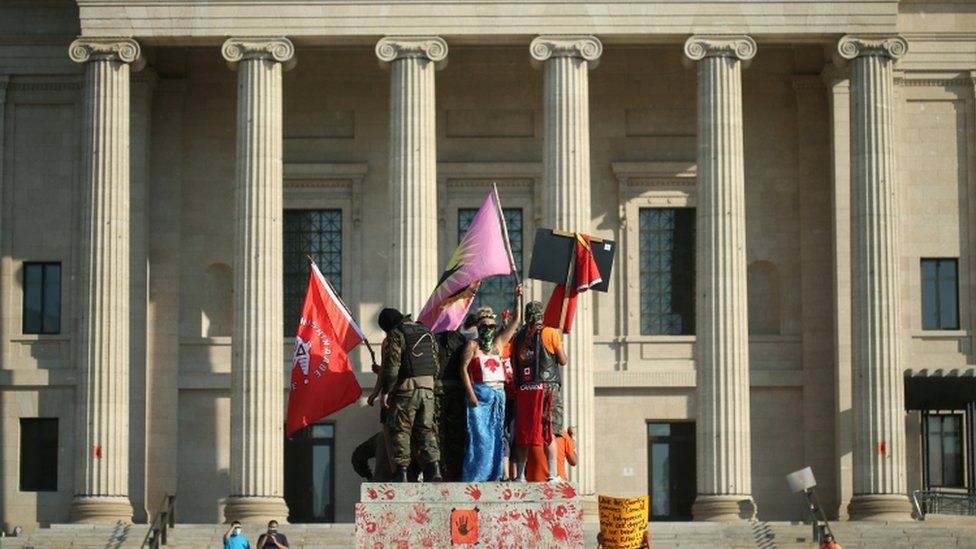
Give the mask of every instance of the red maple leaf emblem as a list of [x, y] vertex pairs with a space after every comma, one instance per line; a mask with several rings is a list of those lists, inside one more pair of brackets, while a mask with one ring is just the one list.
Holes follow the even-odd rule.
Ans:
[[484, 366], [492, 372], [496, 371], [500, 368], [500, 364], [497, 360], [493, 358], [489, 358], [484, 362]]

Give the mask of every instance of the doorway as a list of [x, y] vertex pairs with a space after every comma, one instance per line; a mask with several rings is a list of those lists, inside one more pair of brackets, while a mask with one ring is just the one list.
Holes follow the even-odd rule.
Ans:
[[288, 519], [291, 523], [333, 522], [335, 517], [335, 425], [331, 423], [321, 423], [308, 426], [295, 433], [293, 437], [285, 440], [285, 472], [284, 477], [285, 499], [290, 513]]
[[648, 481], [650, 500], [650, 521], [684, 521], [692, 519], [691, 509], [695, 498], [696, 486], [695, 423], [689, 421], [677, 422], [647, 421], [648, 447]]

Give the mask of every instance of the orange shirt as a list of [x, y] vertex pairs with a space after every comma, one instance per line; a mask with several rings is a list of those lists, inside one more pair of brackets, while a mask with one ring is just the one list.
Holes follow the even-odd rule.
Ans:
[[[549, 477], [548, 463], [546, 459], [543, 446], [529, 446], [525, 473], [527, 482], [545, 482]], [[569, 480], [566, 468], [566, 455], [575, 450], [575, 445], [571, 438], [563, 431], [562, 436], [556, 437], [557, 463], [557, 471], [559, 476], [565, 480]]]
[[542, 342], [547, 351], [551, 354], [554, 354], [556, 350], [562, 343], [560, 331], [554, 328], [548, 326], [543, 328], [541, 335]]

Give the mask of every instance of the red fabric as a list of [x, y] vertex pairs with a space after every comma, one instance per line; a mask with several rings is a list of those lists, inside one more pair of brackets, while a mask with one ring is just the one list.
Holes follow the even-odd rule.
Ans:
[[348, 353], [365, 339], [360, 330], [337, 297], [327, 285], [318, 268], [313, 264], [297, 333], [292, 367], [286, 426], [287, 436], [357, 401], [362, 391], [348, 360]]
[[565, 284], [557, 285], [548, 303], [544, 315], [543, 324], [559, 329], [564, 333], [570, 333], [575, 313], [577, 297], [579, 293], [585, 291], [603, 282], [593, 255], [589, 235], [575, 233], [576, 240], [575, 251], [575, 270], [573, 278], [573, 286], [569, 291], [565, 317], [561, 320], [563, 301], [567, 291]]
[[505, 381], [505, 376], [504, 367], [502, 359], [494, 355], [473, 356], [467, 367], [470, 380], [472, 384], [498, 381]]
[[516, 391], [516, 429], [514, 439], [515, 446], [540, 446], [544, 444], [543, 438], [542, 418], [545, 400], [544, 387], [542, 383], [524, 386]]

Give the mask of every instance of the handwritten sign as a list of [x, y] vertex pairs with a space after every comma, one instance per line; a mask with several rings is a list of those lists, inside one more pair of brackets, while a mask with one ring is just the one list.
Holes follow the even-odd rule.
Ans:
[[452, 544], [476, 544], [478, 541], [478, 508], [473, 509], [452, 509], [451, 516], [451, 536]]
[[599, 495], [599, 509], [600, 529], [602, 536], [603, 547], [609, 549], [632, 549], [641, 547], [644, 533], [647, 528], [648, 520], [649, 500], [647, 496], [632, 498], [617, 498]]

